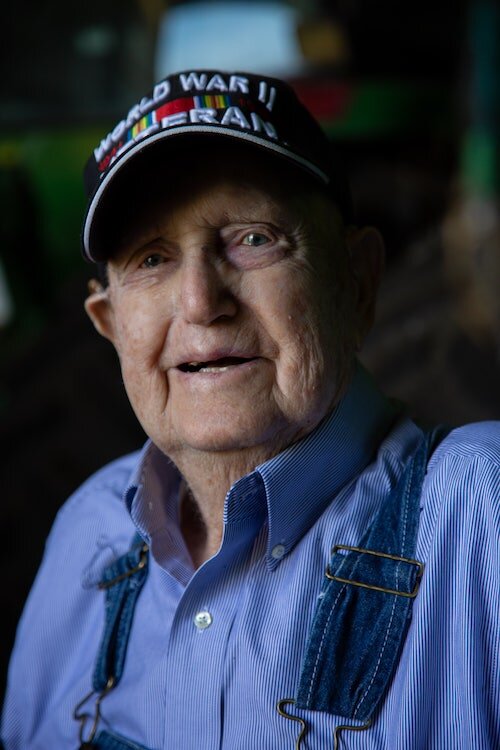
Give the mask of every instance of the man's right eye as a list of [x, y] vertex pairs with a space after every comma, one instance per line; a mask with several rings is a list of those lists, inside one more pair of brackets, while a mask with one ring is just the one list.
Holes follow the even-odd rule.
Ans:
[[148, 268], [153, 268], [159, 265], [165, 261], [165, 257], [158, 253], [147, 256], [141, 263], [141, 267]]

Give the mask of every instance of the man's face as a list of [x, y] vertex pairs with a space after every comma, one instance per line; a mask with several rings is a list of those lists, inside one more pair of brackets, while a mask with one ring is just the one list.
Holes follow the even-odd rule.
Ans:
[[180, 451], [231, 451], [256, 447], [271, 456], [312, 430], [336, 403], [348, 379], [356, 330], [355, 296], [342, 225], [331, 202], [319, 194], [306, 194], [291, 174], [257, 154], [250, 160], [235, 149], [229, 160], [225, 151], [182, 165], [181, 176], [165, 190], [155, 189], [142, 207], [132, 206], [128, 220], [116, 242], [119, 249], [108, 263], [109, 287], [98, 301], [88, 300], [87, 308], [98, 328], [113, 341], [119, 356], [127, 393], [144, 430], [163, 451], [175, 459]]

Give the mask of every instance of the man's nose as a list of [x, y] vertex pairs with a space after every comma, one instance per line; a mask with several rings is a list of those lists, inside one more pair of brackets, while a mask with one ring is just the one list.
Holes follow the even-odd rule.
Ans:
[[183, 316], [187, 322], [198, 325], [209, 325], [221, 317], [231, 317], [235, 315], [237, 310], [237, 303], [219, 262], [203, 254], [184, 263], [181, 274], [180, 304]]

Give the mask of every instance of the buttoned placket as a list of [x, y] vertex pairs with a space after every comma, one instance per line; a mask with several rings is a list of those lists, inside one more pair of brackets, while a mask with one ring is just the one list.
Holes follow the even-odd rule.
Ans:
[[[166, 672], [166, 706], [182, 706], [182, 717], [188, 717], [193, 736], [203, 736], [205, 748], [220, 748], [223, 728], [223, 696], [228, 648], [234, 621], [238, 613], [240, 597], [244, 595], [243, 587], [253, 544], [264, 524], [266, 511], [265, 491], [260, 477], [255, 472], [236, 483], [228, 494], [225, 505], [223, 538], [220, 550], [194, 573], [182, 593], [176, 609], [170, 633]], [[182, 747], [185, 740], [186, 720], [175, 721], [180, 712], [176, 709], [173, 716], [167, 709], [165, 731], [165, 747]], [[227, 587], [236, 592], [236, 596], [226, 597]], [[199, 664], [208, 665], [200, 671]]]

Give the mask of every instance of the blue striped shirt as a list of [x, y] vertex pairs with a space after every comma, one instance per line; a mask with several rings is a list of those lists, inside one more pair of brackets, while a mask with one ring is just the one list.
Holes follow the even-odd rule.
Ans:
[[[332, 544], [356, 544], [385, 496], [397, 481], [422, 432], [377, 391], [368, 375], [360, 368], [339, 407], [309, 436], [235, 483], [226, 497], [223, 543], [218, 553], [195, 571], [180, 533], [178, 515], [180, 476], [174, 465], [149, 442], [141, 453], [121, 459], [88, 480], [60, 511], [46, 546], [44, 559], [21, 620], [11, 665], [1, 736], [7, 749], [72, 750], [78, 746], [78, 725], [72, 717], [74, 707], [90, 690], [93, 667], [104, 623], [104, 594], [95, 588], [104, 566], [128, 549], [136, 528], [152, 544], [151, 570], [137, 605], [122, 682], [102, 701], [102, 726], [156, 750], [282, 750], [295, 748], [300, 725], [277, 714], [277, 701], [295, 696], [305, 645]], [[438, 750], [500, 748], [500, 424], [491, 422], [455, 429], [432, 455], [424, 487], [416, 557], [427, 564], [400, 662], [383, 704], [370, 730], [341, 734], [341, 748]], [[333, 746], [333, 729], [345, 720], [327, 713], [296, 710], [308, 727], [302, 750], [324, 750]]]

